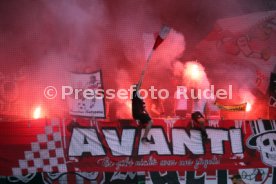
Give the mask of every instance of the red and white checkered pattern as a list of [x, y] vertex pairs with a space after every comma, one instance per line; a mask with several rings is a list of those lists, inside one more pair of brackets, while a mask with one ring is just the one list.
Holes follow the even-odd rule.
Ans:
[[59, 120], [55, 119], [51, 121], [51, 124], [45, 127], [45, 134], [37, 134], [37, 142], [31, 142], [31, 151], [24, 151], [25, 156], [25, 160], [19, 160], [19, 167], [15, 168], [12, 168], [13, 175], [23, 175], [28, 173], [43, 172], [66, 172], [67, 170], [64, 152], [62, 145], [62, 137], [60, 131]]

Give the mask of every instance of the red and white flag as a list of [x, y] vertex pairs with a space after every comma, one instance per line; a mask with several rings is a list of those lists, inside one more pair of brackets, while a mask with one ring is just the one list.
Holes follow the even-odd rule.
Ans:
[[170, 31], [171, 28], [167, 26], [163, 26], [159, 32], [159, 33], [155, 41], [155, 43], [153, 47], [153, 50], [157, 50], [156, 49], [165, 39], [168, 35]]

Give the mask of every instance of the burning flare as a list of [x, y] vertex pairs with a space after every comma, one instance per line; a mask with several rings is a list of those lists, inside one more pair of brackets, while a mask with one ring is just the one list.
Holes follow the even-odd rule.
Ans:
[[187, 81], [187, 83], [188, 87], [193, 88], [209, 88], [210, 84], [209, 85], [209, 81], [202, 65], [196, 61], [189, 61], [185, 63], [183, 73], [183, 81]]
[[38, 119], [41, 118], [41, 107], [39, 106], [37, 107], [36, 107], [33, 113], [33, 117], [34, 119]]
[[247, 102], [246, 107], [246, 112], [252, 111], [251, 110], [252, 106], [251, 103]]
[[190, 75], [192, 79], [196, 80], [200, 78], [200, 71], [198, 65], [194, 64], [190, 66], [189, 71]]

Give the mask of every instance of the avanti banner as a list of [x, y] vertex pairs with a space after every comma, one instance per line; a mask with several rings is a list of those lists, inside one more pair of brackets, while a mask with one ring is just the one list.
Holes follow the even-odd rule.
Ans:
[[[95, 124], [91, 124], [89, 120], [81, 118], [73, 122], [68, 119], [43, 119], [31, 121], [4, 122], [0, 131], [2, 138], [0, 142], [0, 175], [14, 177], [9, 179], [27, 180], [25, 176], [34, 177], [41, 173], [38, 177], [52, 177], [52, 181], [57, 180], [61, 177], [69, 177], [73, 172], [82, 179], [87, 174], [90, 178], [96, 174], [103, 176], [111, 181], [111, 178], [128, 179], [138, 178], [144, 180], [165, 180], [172, 177], [181, 183], [216, 183], [220, 180], [228, 181], [233, 174], [240, 174], [247, 183], [265, 182], [275, 180], [273, 169], [276, 165], [276, 121], [270, 120], [256, 120], [252, 121], [234, 120], [210, 120], [206, 122], [207, 139], [203, 138], [200, 131], [193, 127], [193, 123], [188, 119], [183, 120], [177, 119], [156, 119], [148, 137], [154, 140], [154, 144], [146, 144], [141, 142], [141, 138], [144, 128], [137, 125], [135, 121], [129, 120], [119, 120], [114, 122], [106, 121], [99, 121]], [[6, 181], [9, 177], [3, 177]]]

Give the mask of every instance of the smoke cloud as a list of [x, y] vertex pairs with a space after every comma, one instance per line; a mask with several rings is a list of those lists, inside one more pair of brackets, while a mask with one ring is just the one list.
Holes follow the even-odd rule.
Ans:
[[[148, 1], [144, 0], [140, 1], [82, 0], [84, 1], [69, 0], [51, 1], [45, 0], [29, 1], [25, 0], [19, 1], [0, 1], [0, 55], [1, 65], [0, 69], [1, 91], [0, 96], [1, 112], [8, 114], [29, 117], [31, 109], [38, 105], [44, 106], [51, 115], [63, 115], [67, 113], [66, 102], [57, 99], [50, 101], [44, 98], [43, 93], [44, 88], [49, 85], [58, 86], [70, 84], [69, 71], [90, 72], [101, 69], [103, 73], [104, 88], [128, 88], [130, 84], [136, 83], [139, 79], [142, 68], [145, 63], [145, 53], [143, 37], [144, 33], [157, 33], [164, 22], [173, 28], [168, 37], [160, 46], [154, 54], [143, 83], [144, 88], [154, 85], [158, 88], [167, 88], [173, 93], [177, 85], [183, 84], [180, 73], [186, 61], [204, 57], [204, 54], [196, 56], [194, 50], [196, 46], [213, 28], [215, 21], [220, 18], [235, 16], [247, 13], [272, 9], [274, 5], [272, 0], [270, 4], [246, 0], [240, 1], [236, 0], [218, 1], [209, 0], [200, 2], [194, 1], [177, 1], [163, 0]], [[204, 66], [208, 76], [212, 81], [217, 75], [207, 73], [216, 67], [220, 68], [229, 67], [226, 62], [210, 63], [199, 61]], [[245, 79], [253, 75], [251, 69], [246, 69], [240, 62], [233, 70], [242, 69], [248, 73], [240, 78]], [[9, 82], [13, 85], [8, 89], [3, 85]], [[17, 96], [13, 99], [7, 99], [7, 94]], [[120, 102], [120, 106], [124, 106], [125, 102]], [[128, 110], [122, 110], [124, 114]], [[166, 103], [171, 104], [171, 100]]]

